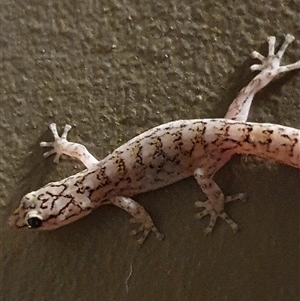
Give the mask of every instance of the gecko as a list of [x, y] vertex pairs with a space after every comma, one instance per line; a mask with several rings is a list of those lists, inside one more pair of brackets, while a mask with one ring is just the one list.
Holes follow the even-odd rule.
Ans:
[[38, 190], [30, 192], [22, 198], [19, 206], [9, 218], [9, 225], [17, 229], [27, 228], [31, 229], [50, 230], [58, 228], [85, 216], [101, 205], [112, 204], [126, 211], [133, 217], [129, 221], [137, 226], [130, 234], [141, 236], [136, 241], [141, 245], [151, 232], [161, 241], [165, 235], [160, 232], [145, 208], [133, 200], [134, 195], [164, 187], [193, 175], [206, 197], [207, 201], [198, 201], [194, 204], [201, 210], [194, 216], [199, 219], [205, 216], [210, 216], [208, 225], [203, 232], [208, 235], [213, 229], [218, 218], [225, 220], [235, 233], [239, 227], [225, 212], [225, 204], [237, 200], [244, 200], [245, 194], [241, 193], [226, 197], [213, 178], [217, 171], [235, 154], [246, 154], [274, 160], [300, 169], [300, 129], [269, 123], [256, 123], [247, 121], [251, 105], [254, 95], [269, 83], [279, 74], [300, 68], [300, 60], [292, 64], [280, 66], [281, 59], [288, 46], [295, 38], [288, 33], [279, 50], [275, 53], [276, 38], [272, 36], [268, 38], [268, 55], [265, 57], [256, 51], [252, 52], [252, 57], [260, 60], [261, 64], [252, 65], [251, 70], [260, 72], [238, 94], [231, 104], [224, 118], [183, 120], [173, 121], [153, 128], [133, 138], [99, 161], [83, 145], [67, 141], [67, 135], [72, 126], [66, 125], [60, 137], [55, 123], [49, 125], [54, 137], [54, 142], [40, 142], [41, 147], [52, 147], [52, 149], [44, 153], [45, 157], [55, 154], [54, 162], [58, 163], [60, 156], [64, 154], [78, 159], [85, 165], [86, 169], [59, 181], [49, 183]]

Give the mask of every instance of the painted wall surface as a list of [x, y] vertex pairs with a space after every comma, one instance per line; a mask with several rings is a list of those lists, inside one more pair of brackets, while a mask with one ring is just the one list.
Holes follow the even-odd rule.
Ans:
[[[0, 129], [1, 153], [0, 183], [1, 215], [1, 296], [4, 301], [59, 301], [178, 300], [182, 301], [207, 300], [299, 300], [299, 220], [300, 170], [249, 157], [234, 157], [216, 176], [217, 182], [226, 194], [247, 193], [248, 203], [231, 203], [226, 210], [242, 229], [235, 235], [225, 222], [219, 222], [210, 237], [204, 237], [202, 232], [209, 220], [195, 220], [195, 201], [205, 199], [194, 179], [190, 178], [160, 190], [139, 195], [135, 199], [147, 209], [159, 229], [167, 236], [161, 243], [152, 234], [141, 248], [137, 248], [135, 239], [129, 236], [130, 227], [128, 215], [117, 207], [105, 206], [79, 221], [52, 232], [16, 231], [7, 226], [7, 218], [18, 205], [23, 195], [49, 182], [63, 178], [82, 169], [81, 163], [65, 157], [58, 166], [50, 158], [45, 160], [39, 142], [53, 139], [47, 125], [55, 121], [61, 130], [66, 122], [74, 126], [69, 136], [71, 140], [83, 143], [99, 160], [122, 143], [149, 128], [175, 119], [222, 117], [238, 92], [253, 76], [249, 68], [255, 61], [249, 55], [254, 50], [267, 54], [267, 38], [270, 34], [278, 37], [277, 46], [288, 32], [297, 38], [289, 48], [284, 58], [286, 64], [300, 59], [300, 8], [298, 0], [246, 1], [177, 1], [146, 1], [108, 0], [69, 1], [3, 0], [1, 4], [1, 125]], [[272, 83], [255, 98], [249, 120], [259, 122], [272, 122], [300, 128], [300, 82], [299, 71], [294, 71]]]

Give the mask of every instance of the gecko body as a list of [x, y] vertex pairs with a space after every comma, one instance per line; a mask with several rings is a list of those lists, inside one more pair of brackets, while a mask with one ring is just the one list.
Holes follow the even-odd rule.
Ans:
[[300, 68], [300, 61], [286, 66], [278, 65], [288, 44], [294, 39], [288, 34], [278, 53], [274, 54], [275, 37], [269, 38], [269, 54], [267, 59], [255, 52], [254, 56], [262, 61], [262, 65], [253, 65], [252, 70], [262, 70], [239, 94], [230, 107], [226, 115], [226, 119], [202, 119], [173, 121], [151, 129], [137, 136], [115, 150], [105, 158], [99, 161], [87, 151], [83, 145], [67, 142], [68, 124], [60, 138], [54, 124], [49, 125], [55, 137], [54, 143], [42, 142], [40, 146], [52, 146], [54, 149], [44, 154], [46, 156], [56, 153], [55, 162], [64, 153], [79, 159], [84, 163], [87, 169], [60, 181], [50, 183], [38, 190], [31, 192], [24, 196], [19, 207], [9, 219], [10, 225], [16, 228], [27, 228], [51, 230], [72, 222], [104, 204], [113, 204], [125, 210], [133, 216], [132, 222], [140, 225], [132, 234], [142, 233], [138, 242], [142, 243], [151, 231], [161, 240], [163, 237], [144, 208], [132, 199], [134, 195], [166, 186], [190, 176], [194, 177], [207, 198], [206, 202], [197, 201], [195, 205], [203, 210], [196, 214], [197, 219], [210, 214], [210, 222], [204, 233], [211, 232], [218, 216], [223, 218], [235, 232], [239, 226], [224, 212], [224, 205], [231, 201], [245, 198], [241, 193], [234, 196], [225, 196], [213, 179], [214, 174], [235, 154], [248, 154], [277, 161], [300, 169], [300, 130], [275, 124], [246, 122], [254, 94], [267, 84], [279, 73]]

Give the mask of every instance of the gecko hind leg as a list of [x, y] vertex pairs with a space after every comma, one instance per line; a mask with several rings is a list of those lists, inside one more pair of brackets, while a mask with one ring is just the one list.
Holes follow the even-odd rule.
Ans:
[[290, 71], [296, 69], [300, 69], [300, 60], [292, 64], [281, 66], [280, 65], [283, 56], [288, 46], [294, 39], [293, 35], [287, 34], [282, 45], [275, 55], [275, 46], [276, 38], [272, 36], [268, 38], [268, 53], [267, 57], [263, 56], [263, 55], [256, 51], [252, 52], [252, 57], [257, 59], [261, 61], [261, 64], [254, 64], [249, 68], [253, 71], [260, 71], [260, 73], [255, 76], [239, 93], [237, 97], [231, 103], [225, 116], [226, 119], [231, 119], [239, 121], [247, 121], [252, 102], [255, 95], [258, 92], [272, 81], [278, 74]]
[[200, 201], [195, 202], [195, 206], [199, 208], [204, 208], [202, 211], [198, 212], [195, 216], [198, 220], [205, 216], [210, 215], [210, 220], [208, 226], [204, 230], [205, 235], [209, 234], [213, 229], [216, 223], [218, 217], [219, 217], [226, 221], [230, 226], [235, 233], [239, 227], [226, 213], [224, 208], [225, 204], [234, 201], [239, 200], [246, 201], [246, 196], [243, 192], [232, 196], [227, 196], [225, 197], [218, 185], [214, 181], [210, 175], [206, 175], [202, 168], [197, 168], [194, 173], [196, 179], [203, 192], [207, 197], [207, 201], [204, 202]]

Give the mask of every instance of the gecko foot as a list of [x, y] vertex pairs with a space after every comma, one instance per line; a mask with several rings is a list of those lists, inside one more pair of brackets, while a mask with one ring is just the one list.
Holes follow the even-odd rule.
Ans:
[[213, 229], [215, 225], [217, 218], [219, 217], [225, 220], [230, 226], [234, 232], [237, 232], [238, 228], [239, 228], [237, 224], [225, 213], [224, 208], [224, 204], [232, 201], [239, 200], [245, 201], [247, 196], [243, 193], [239, 193], [239, 194], [232, 196], [228, 196], [224, 198], [224, 199], [220, 201], [221, 200], [214, 201], [216, 200], [208, 200], [204, 202], [199, 201], [195, 202], [196, 207], [201, 208], [205, 208], [194, 216], [198, 219], [200, 219], [206, 215], [210, 215], [210, 220], [209, 224], [204, 230], [204, 234], [206, 235], [210, 233]]
[[262, 64], [255, 64], [250, 67], [251, 71], [257, 70], [261, 71], [266, 69], [270, 72], [269, 76], [277, 75], [277, 74], [300, 68], [300, 60], [292, 64], [284, 66], [280, 66], [281, 60], [289, 44], [294, 41], [295, 38], [291, 34], [287, 34], [284, 41], [282, 45], [275, 55], [275, 45], [276, 39], [273, 35], [268, 38], [269, 49], [267, 58], [259, 53], [260, 52], [254, 51], [251, 53], [252, 57], [260, 60]]
[[150, 216], [144, 208], [143, 206], [142, 206], [132, 199], [127, 197], [118, 196], [110, 199], [109, 202], [114, 205], [128, 212], [132, 217], [130, 220], [130, 223], [139, 224], [138, 228], [130, 232], [131, 235], [136, 235], [141, 233], [141, 237], [137, 241], [138, 245], [142, 245], [145, 240], [152, 231], [160, 241], [164, 238], [164, 235], [158, 231], [153, 222]]
[[54, 162], [58, 164], [60, 157], [64, 154], [76, 158], [84, 164], [86, 168], [91, 168], [98, 164], [99, 162], [93, 155], [89, 153], [89, 152], [84, 145], [78, 143], [70, 142], [67, 139], [68, 132], [70, 131], [71, 127], [69, 124], [65, 125], [63, 132], [61, 136], [58, 135], [57, 128], [55, 123], [50, 123], [49, 127], [53, 134], [54, 138], [54, 142], [40, 142], [40, 147], [52, 147], [53, 149], [44, 153], [44, 157], [47, 157], [55, 153]]
[[40, 146], [43, 147], [52, 147], [54, 148], [49, 151], [45, 152], [44, 155], [45, 158], [51, 156], [49, 155], [55, 154], [54, 160], [52, 160], [56, 163], [58, 163], [61, 156], [64, 152], [64, 150], [63, 145], [67, 142], [66, 137], [67, 139], [67, 135], [71, 128], [71, 126], [67, 124], [64, 129], [63, 133], [60, 138], [59, 134], [58, 136], [57, 128], [55, 123], [50, 123], [49, 127], [53, 134], [54, 138], [54, 142], [40, 142]]
[[[130, 234], [133, 236], [137, 235], [137, 234], [141, 233], [141, 237], [137, 240], [138, 245], [142, 245], [150, 233], [151, 232], [153, 232], [159, 241], [163, 240], [165, 236], [160, 232], [158, 230], [154, 225], [153, 223], [146, 224], [143, 224], [138, 227], [137, 229], [131, 230]], [[131, 218], [130, 221], [130, 223], [135, 224], [141, 223], [141, 221], [140, 221], [135, 218]]]

